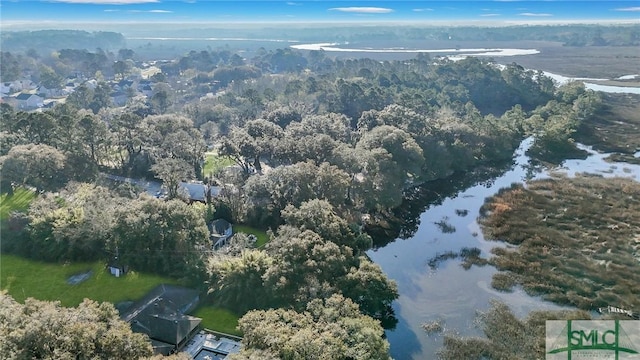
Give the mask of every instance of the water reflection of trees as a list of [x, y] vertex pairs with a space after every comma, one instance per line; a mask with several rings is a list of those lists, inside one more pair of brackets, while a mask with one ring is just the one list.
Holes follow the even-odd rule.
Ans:
[[492, 186], [496, 178], [502, 175], [514, 165], [513, 161], [492, 164], [487, 166], [479, 167], [471, 171], [457, 173], [445, 179], [428, 182], [405, 191], [402, 205], [385, 214], [376, 224], [367, 224], [366, 231], [373, 237], [373, 248], [375, 249], [383, 247], [397, 239], [408, 239], [414, 236], [419, 227], [421, 214], [431, 207], [441, 205], [446, 198], [455, 198], [466, 189], [479, 185], [484, 186], [488, 188]]

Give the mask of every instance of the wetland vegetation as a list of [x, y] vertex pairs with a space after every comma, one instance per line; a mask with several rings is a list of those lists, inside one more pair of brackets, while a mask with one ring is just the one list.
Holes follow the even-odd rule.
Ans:
[[481, 210], [480, 220], [487, 238], [504, 241], [513, 246], [494, 248], [490, 262], [503, 272], [495, 277], [492, 285], [502, 290], [509, 290], [515, 285], [521, 285], [526, 292], [557, 303], [576, 306], [581, 309], [590, 310], [602, 306], [613, 305], [634, 309], [640, 306], [640, 224], [640, 184], [632, 180], [619, 178], [607, 179], [601, 177], [581, 175], [574, 178], [559, 177], [529, 182], [526, 187], [518, 184], [503, 190], [488, 200]]

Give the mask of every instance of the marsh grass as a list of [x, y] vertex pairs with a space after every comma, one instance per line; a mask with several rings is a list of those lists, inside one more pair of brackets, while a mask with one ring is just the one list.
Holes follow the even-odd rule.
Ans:
[[592, 116], [584, 120], [575, 135], [575, 139], [580, 142], [589, 145], [593, 145], [594, 149], [606, 152], [617, 152], [623, 154], [632, 154], [640, 149], [640, 95], [628, 94], [603, 94], [603, 109]]
[[436, 255], [429, 259], [427, 263], [431, 270], [436, 270], [442, 262], [453, 259], [462, 259], [461, 265], [467, 271], [472, 265], [476, 265], [481, 266], [485, 265], [489, 262], [485, 259], [480, 257], [482, 251], [478, 248], [468, 248], [464, 247], [458, 252], [449, 251], [442, 253], [437, 253]]
[[[640, 165], [640, 158], [636, 157], [632, 154], [628, 154], [614, 153], [605, 158], [604, 160], [608, 162], [622, 162], [630, 164]], [[627, 172], [631, 172], [629, 171], [624, 171]]]
[[436, 320], [430, 321], [421, 324], [422, 329], [429, 335], [431, 335], [441, 333], [444, 331], [444, 322], [441, 318]]
[[556, 303], [572, 305], [582, 309], [591, 309], [602, 306], [612, 305], [633, 309], [640, 308], [640, 232], [640, 183], [627, 179], [606, 179], [596, 176], [579, 176], [575, 178], [555, 178], [530, 182], [526, 189], [521, 185], [512, 185], [487, 200], [481, 209], [480, 222], [487, 239], [501, 240], [518, 247], [514, 249], [495, 248], [491, 251], [495, 256], [488, 260], [503, 273], [496, 274], [492, 282], [493, 287], [506, 292], [518, 283], [528, 294], [541, 296]]
[[446, 234], [455, 233], [456, 231], [456, 227], [448, 223], [449, 218], [447, 217], [442, 217], [444, 218], [434, 223], [440, 230], [442, 233]]
[[438, 358], [445, 360], [474, 359], [545, 359], [545, 333], [547, 320], [584, 319], [590, 319], [589, 313], [582, 311], [533, 311], [524, 319], [517, 318], [506, 304], [493, 300], [491, 308], [485, 312], [479, 312], [474, 322], [483, 332], [486, 337], [465, 337], [445, 335], [443, 348], [438, 352]]

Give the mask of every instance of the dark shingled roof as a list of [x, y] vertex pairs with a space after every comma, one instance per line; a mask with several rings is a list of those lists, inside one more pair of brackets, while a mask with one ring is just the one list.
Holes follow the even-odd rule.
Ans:
[[201, 322], [200, 318], [184, 315], [197, 307], [200, 295], [198, 291], [181, 287], [163, 284], [153, 289], [145, 296], [130, 307], [126, 312], [121, 315], [122, 319], [130, 323], [133, 331], [147, 334], [154, 343], [154, 350], [158, 353], [166, 353], [167, 344], [177, 350], [187, 341], [189, 337], [198, 327]]
[[26, 93], [22, 93], [17, 96], [16, 97], [17, 100], [28, 100], [33, 94]]

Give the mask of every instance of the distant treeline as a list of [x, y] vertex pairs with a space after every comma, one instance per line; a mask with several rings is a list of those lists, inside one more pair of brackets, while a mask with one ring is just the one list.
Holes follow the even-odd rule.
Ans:
[[616, 25], [578, 24], [572, 25], [524, 25], [497, 27], [463, 26], [386, 26], [376, 25], [353, 25], [314, 27], [288, 26], [269, 27], [263, 28], [249, 27], [245, 29], [219, 27], [203, 28], [192, 28], [168, 26], [163, 29], [153, 29], [153, 31], [139, 32], [138, 36], [161, 36], [174, 37], [179, 36], [199, 38], [213, 35], [217, 37], [241, 37], [255, 39], [271, 39], [294, 40], [305, 42], [343, 41], [356, 42], [366, 42], [374, 40], [378, 42], [401, 41], [459, 41], [550, 41], [559, 42], [567, 46], [627, 46], [640, 45], [640, 24]]
[[31, 49], [35, 49], [40, 53], [52, 52], [61, 49], [83, 49], [94, 50], [98, 48], [105, 50], [116, 50], [124, 47], [125, 43], [125, 39], [122, 34], [114, 32], [90, 32], [75, 30], [43, 30], [39, 31], [3, 32], [0, 35], [0, 46], [4, 51], [19, 52], [26, 52]]

